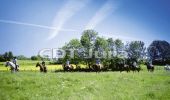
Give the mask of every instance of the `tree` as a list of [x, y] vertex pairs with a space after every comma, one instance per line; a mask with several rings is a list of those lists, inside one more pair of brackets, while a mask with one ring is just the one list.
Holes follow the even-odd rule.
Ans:
[[31, 60], [38, 60], [38, 57], [36, 56], [31, 56]]
[[129, 59], [132, 59], [136, 61], [138, 60], [142, 60], [145, 55], [145, 51], [146, 49], [144, 45], [144, 42], [140, 41], [133, 41], [128, 44], [126, 46], [127, 55]]
[[13, 59], [13, 54], [10, 50], [9, 52], [5, 52], [3, 56], [6, 61], [8, 61], [12, 59]]
[[102, 52], [105, 50], [108, 50], [108, 43], [106, 39], [102, 37], [97, 37], [94, 44], [95, 48], [95, 50], [98, 50]]
[[98, 34], [96, 31], [92, 30], [85, 30], [82, 35], [81, 38], [81, 43], [83, 47], [89, 49], [93, 47], [95, 45], [93, 45]]
[[97, 54], [99, 58], [104, 65], [104, 66], [108, 66], [109, 65], [108, 62], [108, 53], [109, 51], [108, 42], [105, 38], [101, 37], [97, 37], [94, 45], [96, 47], [93, 49], [99, 53]]
[[0, 55], [0, 62], [4, 62], [5, 60], [3, 55], [1, 53]]
[[109, 58], [105, 59], [106, 64], [110, 66], [109, 67], [113, 70], [114, 69], [116, 65], [115, 66], [116, 62], [116, 57], [114, 57], [115, 55], [115, 42], [112, 38], [108, 38], [107, 40], [108, 44], [108, 48], [111, 54], [110, 57], [112, 58]]
[[[82, 47], [82, 46], [79, 40], [77, 39], [73, 39], [71, 40], [70, 41], [70, 42], [64, 46], [63, 45], [63, 50], [67, 51], [66, 52], [66, 55], [63, 60], [63, 62], [66, 62], [67, 59], [71, 59], [73, 63], [77, 66], [79, 64], [77, 63], [81, 61], [81, 57], [79, 56], [78, 52]], [[70, 55], [71, 51], [69, 50], [73, 50], [74, 55], [73, 56], [75, 57], [71, 58]]]
[[8, 55], [9, 59], [12, 59], [14, 57], [12, 52], [10, 51], [9, 50]]
[[113, 39], [111, 38], [109, 38], [107, 39], [108, 45], [109, 50], [113, 52], [114, 51], [115, 43]]
[[67, 45], [68, 50], [69, 49], [73, 49], [76, 50], [81, 48], [82, 46], [79, 40], [77, 39], [74, 39], [70, 40], [70, 41]]
[[161, 62], [165, 62], [165, 61], [170, 59], [170, 44], [166, 41], [156, 40], [154, 41], [149, 45], [148, 50], [147, 48], [149, 58], [153, 61], [156, 60]]
[[[89, 54], [90, 48], [93, 52], [94, 48], [94, 43], [98, 34], [96, 31], [92, 30], [85, 30], [82, 35], [81, 38], [81, 40], [80, 41], [83, 47], [83, 49], [81, 49], [81, 55], [84, 56], [89, 56]], [[90, 64], [93, 58], [87, 58], [85, 59], [84, 59], [88, 65], [90, 69]]]
[[42, 57], [39, 55], [35, 56], [31, 56], [31, 60], [42, 60]]
[[26, 60], [30, 58], [28, 58], [23, 55], [20, 55], [16, 57], [18, 58], [16, 59], [21, 60]]
[[117, 39], [116, 39], [114, 43], [115, 43], [115, 46], [116, 56], [121, 56], [124, 50], [124, 45], [122, 41], [123, 40]]

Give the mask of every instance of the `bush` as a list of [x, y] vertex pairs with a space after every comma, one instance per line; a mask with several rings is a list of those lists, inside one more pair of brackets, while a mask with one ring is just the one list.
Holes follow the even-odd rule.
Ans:
[[10, 60], [14, 57], [12, 52], [10, 51], [8, 52], [3, 53], [5, 54], [0, 55], [0, 60], [1, 62], [5, 61], [9, 61]]
[[31, 60], [38, 60], [40, 59], [36, 56], [31, 56]]
[[0, 55], [0, 62], [4, 62], [5, 60], [6, 59], [2, 56], [4, 55]]
[[17, 56], [17, 59], [20, 60], [29, 60], [29, 58], [28, 58], [23, 55], [21, 55]]

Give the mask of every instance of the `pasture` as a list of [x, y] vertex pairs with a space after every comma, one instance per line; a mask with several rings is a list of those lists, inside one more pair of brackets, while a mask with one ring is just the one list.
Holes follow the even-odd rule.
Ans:
[[156, 66], [154, 73], [147, 72], [146, 68], [143, 64], [142, 68], [143, 70], [138, 73], [129, 72], [131, 73], [121, 72], [123, 73], [117, 72], [103, 72], [99, 73], [91, 72], [59, 72], [55, 73], [53, 70], [62, 69], [62, 65], [48, 65], [48, 73], [40, 73], [38, 68], [34, 67], [37, 61], [19, 61], [21, 72], [11, 74], [3, 64], [4, 63], [0, 63], [0, 100], [43, 100], [48, 99], [55, 100], [53, 99], [66, 100], [170, 100], [170, 72], [164, 71], [161, 66]]

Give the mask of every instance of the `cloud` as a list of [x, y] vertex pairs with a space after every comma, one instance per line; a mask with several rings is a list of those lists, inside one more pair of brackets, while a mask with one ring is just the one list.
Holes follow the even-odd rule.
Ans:
[[61, 30], [63, 26], [66, 22], [67, 21], [76, 13], [81, 9], [87, 5], [87, 3], [91, 0], [68, 0], [68, 1], [57, 13], [54, 19], [52, 27], [56, 27], [56, 29], [50, 32], [50, 36], [46, 39], [49, 40], [50, 40], [56, 37], [57, 35]]
[[[55, 30], [58, 28], [54, 27], [51, 27], [43, 25], [35, 24], [28, 23], [16, 21], [8, 20], [2, 20], [1, 18], [0, 23], [14, 24], [28, 26], [35, 27], [47, 29], [51, 30]], [[70, 29], [59, 29], [62, 31], [76, 31], [78, 30]]]
[[108, 16], [112, 13], [117, 9], [117, 5], [112, 1], [114, 0], [110, 0], [106, 1], [106, 2], [95, 14], [89, 22], [85, 28], [86, 29], [93, 29], [94, 28], [102, 21]]

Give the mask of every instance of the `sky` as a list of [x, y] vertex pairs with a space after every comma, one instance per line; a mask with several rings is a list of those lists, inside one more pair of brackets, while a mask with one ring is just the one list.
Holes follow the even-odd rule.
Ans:
[[116, 39], [118, 38], [123, 40], [124, 42], [138, 40], [144, 41], [147, 47], [153, 40], [165, 40], [170, 42], [170, 1], [168, 0], [0, 0], [0, 54], [1, 54], [7, 51], [12, 51], [16, 55], [24, 55], [29, 57], [33, 55], [37, 55], [39, 51], [45, 48], [57, 48], [61, 47], [70, 40], [76, 38], [80, 39], [82, 34], [83, 30], [89, 29], [93, 29], [99, 33], [99, 35], [107, 38], [112, 37], [110, 38]]

